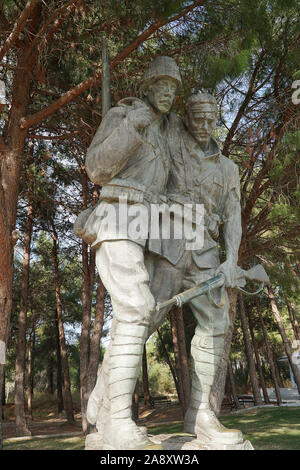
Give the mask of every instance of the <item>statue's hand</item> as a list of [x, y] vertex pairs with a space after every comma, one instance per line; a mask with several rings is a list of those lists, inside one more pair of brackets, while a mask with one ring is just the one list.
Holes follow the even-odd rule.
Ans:
[[216, 270], [216, 274], [220, 272], [224, 273], [225, 279], [225, 283], [226, 287], [230, 287], [232, 288], [236, 287], [236, 269], [237, 265], [233, 261], [227, 260], [219, 266]]
[[127, 116], [128, 119], [132, 124], [135, 128], [135, 129], [139, 131], [143, 129], [149, 125], [152, 121], [151, 113], [149, 109], [145, 106], [143, 106], [130, 111]]

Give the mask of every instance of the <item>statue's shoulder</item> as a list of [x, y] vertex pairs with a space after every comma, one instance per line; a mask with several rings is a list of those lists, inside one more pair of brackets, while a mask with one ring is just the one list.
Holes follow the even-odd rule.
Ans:
[[138, 109], [138, 108], [147, 106], [147, 105], [144, 101], [139, 98], [135, 97], [126, 97], [117, 102], [115, 109], [126, 113], [134, 109]]
[[136, 109], [142, 106], [145, 107], [146, 105], [141, 99], [134, 97], [128, 97], [118, 101], [115, 106], [111, 107], [107, 113], [105, 117], [106, 122], [107, 121], [111, 121], [111, 119], [118, 118], [126, 117], [126, 116], [130, 110]]
[[221, 153], [220, 154], [220, 161], [223, 168], [226, 173], [238, 173], [239, 170], [237, 164], [236, 164], [230, 159]]
[[236, 164], [231, 160], [227, 157], [222, 154], [220, 154], [220, 159], [223, 173], [224, 179], [227, 183], [227, 187], [230, 188], [239, 188], [240, 184], [239, 168], [237, 164]]
[[138, 98], [133, 97], [129, 97], [121, 100], [116, 103], [116, 105], [110, 108], [103, 119], [100, 125], [99, 130], [102, 136], [102, 139], [106, 137], [110, 133], [112, 128], [118, 127], [124, 120], [130, 111], [142, 106], [147, 106], [144, 102]]

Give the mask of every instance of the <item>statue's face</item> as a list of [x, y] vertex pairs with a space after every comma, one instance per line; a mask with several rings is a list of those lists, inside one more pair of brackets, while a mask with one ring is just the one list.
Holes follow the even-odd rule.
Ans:
[[156, 110], [163, 114], [168, 113], [170, 110], [176, 93], [177, 85], [176, 81], [169, 78], [162, 78], [155, 81], [154, 83], [150, 84], [146, 95], [149, 102], [153, 107]]
[[212, 104], [208, 103], [198, 103], [196, 108], [191, 107], [187, 112], [187, 116], [186, 123], [188, 128], [190, 132], [198, 142], [203, 143], [208, 142], [216, 126], [217, 117], [215, 108]]

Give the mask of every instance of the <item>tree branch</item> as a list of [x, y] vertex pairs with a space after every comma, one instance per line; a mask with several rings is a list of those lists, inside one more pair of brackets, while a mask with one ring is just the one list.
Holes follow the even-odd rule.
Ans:
[[[30, 116], [24, 117], [20, 120], [20, 127], [24, 129], [28, 129], [49, 116], [68, 103], [74, 100], [78, 96], [92, 86], [93, 86], [101, 79], [102, 73], [99, 69], [93, 76], [71, 89], [63, 95], [57, 100], [47, 107]], [[117, 67], [118, 64], [128, 57], [130, 53], [137, 49], [144, 41], [160, 28], [169, 23], [175, 21], [184, 16], [202, 4], [204, 0], [195, 0], [193, 4], [186, 8], [179, 14], [169, 19], [165, 20], [159, 18], [142, 33], [130, 44], [121, 51], [110, 63], [111, 70]]]
[[[33, 63], [37, 60], [37, 56], [46, 45], [47, 43], [55, 33], [67, 16], [69, 16], [72, 11], [76, 6], [77, 4], [82, 2], [82, 0], [71, 0], [55, 11], [51, 16], [43, 25], [41, 29], [35, 37], [31, 45], [26, 52], [26, 55], [24, 61], [27, 62], [30, 58], [30, 62]], [[39, 44], [38, 51], [33, 55], [33, 51], [35, 47], [39, 42], [44, 33], [47, 29], [50, 24], [55, 21], [55, 23], [47, 34], [43, 41]], [[62, 13], [63, 13], [60, 19], [56, 21], [56, 18]]]
[[263, 50], [260, 55], [258, 59], [255, 67], [249, 82], [248, 90], [242, 103], [232, 125], [227, 135], [223, 148], [222, 152], [225, 156], [229, 157], [229, 150], [231, 142], [239, 124], [242, 117], [252, 97], [256, 90], [254, 85], [257, 74], [263, 59], [266, 53], [266, 50]]
[[6, 145], [2, 136], [0, 136], [0, 153], [4, 151], [7, 151], [8, 149], [7, 145]]
[[0, 50], [0, 60], [3, 60], [2, 59], [6, 53], [12, 46], [18, 38], [19, 33], [21, 32], [27, 20], [36, 6], [41, 0], [31, 0], [27, 2], [27, 3], [17, 22], [16, 22], [12, 31], [6, 40], [4, 44]]

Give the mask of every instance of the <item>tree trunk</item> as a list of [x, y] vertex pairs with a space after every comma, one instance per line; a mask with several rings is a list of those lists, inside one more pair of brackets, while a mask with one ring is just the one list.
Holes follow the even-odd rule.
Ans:
[[80, 386], [81, 404], [82, 426], [83, 432], [87, 434], [88, 427], [88, 423], [86, 414], [88, 398], [88, 371], [90, 352], [90, 341], [91, 319], [91, 298], [90, 294], [91, 292], [89, 266], [89, 252], [87, 243], [83, 241], [82, 244], [82, 298], [82, 321], [80, 341]]
[[[295, 304], [294, 301], [289, 302], [291, 303], [287, 303], [287, 306], [291, 323], [294, 331], [295, 337], [296, 342], [298, 342], [297, 346], [299, 350], [300, 348], [300, 329], [297, 317]], [[300, 274], [300, 265], [297, 259], [296, 257], [295, 262], [295, 270], [288, 261], [286, 264], [292, 275], [294, 279], [299, 280]]]
[[[31, 241], [33, 222], [33, 208], [32, 203], [29, 203], [27, 214], [25, 240], [24, 253], [22, 269], [22, 277], [21, 292], [20, 309], [18, 327], [18, 337], [16, 359], [15, 392], [15, 411], [16, 433], [17, 436], [21, 436], [32, 435], [27, 426], [25, 414], [25, 397], [24, 393], [25, 387], [26, 351], [26, 338], [27, 316], [29, 282], [30, 264], [30, 255]], [[33, 185], [31, 184], [29, 199], [32, 198]]]
[[59, 339], [61, 359], [63, 373], [64, 383], [64, 399], [66, 416], [69, 423], [74, 423], [73, 409], [73, 405], [71, 391], [71, 386], [67, 353], [64, 329], [63, 322], [63, 313], [60, 290], [59, 273], [58, 263], [57, 242], [57, 234], [53, 223], [52, 221], [53, 237], [53, 255], [54, 275], [56, 302], [57, 315], [58, 321]]
[[57, 311], [55, 311], [55, 316], [56, 338], [56, 345], [57, 367], [57, 408], [58, 414], [62, 413], [64, 409], [63, 395], [62, 384], [62, 375], [61, 354], [60, 349], [59, 334], [58, 319], [57, 315]]
[[186, 350], [186, 344], [182, 309], [177, 307], [173, 307], [170, 312], [170, 320], [174, 351], [175, 363], [176, 368], [180, 403], [181, 403], [183, 413], [184, 415], [189, 406], [190, 392], [190, 378], [188, 362]]
[[176, 316], [175, 314], [176, 322], [177, 333], [179, 353], [181, 374], [184, 404], [184, 409], [185, 411], [189, 408], [190, 395], [190, 391], [191, 387], [189, 366], [188, 361], [186, 347], [186, 342], [184, 325], [183, 316], [183, 309], [176, 307]]
[[28, 413], [30, 417], [31, 420], [33, 420], [32, 406], [32, 402], [34, 386], [34, 361], [35, 339], [35, 320], [36, 319], [32, 318], [32, 327], [30, 337], [28, 352], [28, 388], [27, 386], [28, 394], [27, 405], [28, 409]]
[[243, 334], [245, 349], [247, 360], [249, 372], [250, 379], [252, 387], [253, 394], [254, 400], [255, 405], [263, 405], [262, 400], [259, 388], [256, 372], [253, 349], [251, 343], [249, 335], [249, 330], [248, 323], [246, 315], [244, 301], [243, 296], [240, 292], [239, 297], [239, 311], [240, 315]]
[[54, 393], [54, 361], [52, 356], [51, 353], [48, 357], [48, 368], [47, 372], [48, 380], [48, 394], [49, 392], [52, 396]]
[[[96, 301], [96, 307], [94, 325], [90, 341], [90, 354], [88, 367], [86, 395], [88, 399], [96, 383], [99, 364], [100, 348], [100, 342], [103, 328], [104, 320], [104, 311], [105, 289], [100, 277], [98, 277], [98, 281]], [[93, 431], [93, 426], [87, 422], [86, 432], [89, 433]]]
[[[291, 323], [293, 328], [296, 341], [300, 341], [300, 330], [296, 314], [296, 311], [294, 302], [290, 302], [292, 303], [287, 304], [287, 306]], [[300, 347], [300, 343], [298, 343], [298, 347]]]
[[[2, 429], [3, 415], [2, 398], [0, 401], [0, 450], [3, 450], [3, 446]], [[0, 390], [2, 390], [4, 381], [4, 364], [1, 364], [1, 361], [0, 364]]]
[[259, 300], [258, 298], [256, 301], [258, 315], [259, 317], [263, 333], [266, 348], [268, 361], [269, 363], [276, 396], [278, 406], [282, 403], [280, 391], [280, 386], [277, 379], [275, 367], [272, 350], [270, 344], [267, 332], [265, 326], [260, 307]]
[[170, 319], [172, 337], [174, 354], [175, 361], [175, 365], [178, 387], [178, 393], [179, 391], [178, 398], [184, 415], [186, 411], [184, 393], [182, 375], [180, 355], [178, 340], [177, 322], [176, 317], [176, 310], [174, 306], [170, 311], [169, 315]]
[[[30, 43], [39, 23], [40, 2], [34, 5], [32, 12], [31, 20], [27, 28], [27, 33], [22, 42], [23, 46], [19, 50], [16, 56], [15, 74], [12, 83], [11, 101], [8, 118], [8, 124], [3, 131], [3, 144], [1, 149], [0, 172], [0, 292], [0, 339], [1, 349], [7, 347], [12, 301], [13, 271], [13, 251], [16, 240], [15, 232], [16, 218], [20, 176], [22, 166], [25, 140], [27, 135], [27, 130], [20, 127], [20, 121], [22, 117], [26, 116], [30, 97], [29, 91], [32, 78], [31, 70], [25, 60], [25, 53]], [[4, 367], [0, 365], [0, 386], [3, 380]], [[0, 435], [0, 450], [2, 447], [2, 438]]]
[[3, 380], [1, 396], [2, 405], [4, 406], [6, 403], [6, 387], [5, 383], [6, 377], [5, 370], [3, 376]]
[[238, 398], [238, 396], [235, 383], [232, 367], [231, 361], [228, 358], [228, 375], [231, 391], [232, 398], [235, 405], [236, 409], [240, 409], [241, 407]]
[[299, 394], [300, 394], [300, 374], [299, 370], [297, 366], [294, 362], [292, 357], [292, 353], [289, 341], [286, 335], [285, 329], [282, 322], [279, 311], [276, 304], [274, 292], [272, 288], [268, 286], [268, 293], [272, 312], [277, 323], [280, 334], [282, 338], [285, 350], [288, 358], [289, 364], [292, 370]]
[[100, 340], [102, 335], [104, 320], [104, 311], [105, 289], [100, 277], [98, 277], [98, 281], [96, 303], [96, 307], [94, 325], [92, 332], [90, 344], [90, 357], [88, 369], [88, 388], [89, 396], [96, 383], [99, 364], [100, 350]]
[[230, 322], [230, 326], [227, 333], [225, 337], [224, 346], [224, 350], [214, 381], [210, 397], [210, 404], [212, 408], [216, 415], [219, 415], [221, 409], [221, 405], [223, 400], [225, 387], [229, 355], [230, 353], [232, 338], [234, 326], [234, 321], [236, 314], [237, 299], [237, 295], [236, 291], [232, 289], [227, 289], [228, 294], [230, 306], [229, 314]]
[[275, 372], [277, 380], [278, 383], [280, 388], [284, 388], [284, 386], [282, 378], [277, 361], [278, 360], [274, 359], [274, 354], [272, 350], [272, 355], [274, 364]]
[[254, 329], [252, 319], [250, 314], [248, 317], [249, 322], [249, 326], [252, 342], [254, 352], [256, 360], [256, 363], [258, 371], [260, 383], [262, 390], [264, 398], [264, 403], [266, 404], [270, 404], [270, 401], [266, 387], [261, 362], [257, 345], [255, 337]]
[[[1, 396], [0, 413], [0, 424], [3, 419], [3, 422], [5, 418], [4, 413], [4, 407], [6, 403], [6, 396], [5, 391], [6, 393], [5, 386], [5, 372], [4, 370], [3, 378], [3, 382], [1, 392]], [[0, 425], [1, 427], [1, 423]]]
[[146, 344], [145, 344], [143, 353], [142, 364], [142, 370], [143, 384], [143, 388], [144, 404], [147, 406], [151, 406], [151, 397], [149, 387], [148, 373], [147, 360], [147, 355]]
[[[86, 416], [88, 399], [91, 392], [90, 384], [96, 377], [93, 372], [93, 378], [89, 378], [89, 373], [91, 354], [90, 356], [91, 338], [91, 312], [95, 273], [95, 253], [90, 250], [86, 242], [82, 241], [82, 323], [80, 341], [80, 388], [81, 404], [82, 428], [84, 433], [88, 433], [89, 424]], [[82, 208], [84, 211], [87, 207], [88, 201], [88, 178], [84, 165], [80, 170], [82, 190]], [[93, 367], [97, 358], [97, 353], [96, 358], [92, 359], [91, 367]], [[95, 373], [97, 375], [97, 369]]]
[[160, 340], [164, 353], [166, 360], [168, 364], [173, 378], [177, 393], [178, 396], [178, 398], [180, 393], [179, 388], [178, 381], [174, 367], [172, 363], [172, 361], [165, 346], [162, 336], [160, 333], [159, 329], [157, 329], [158, 336]]

